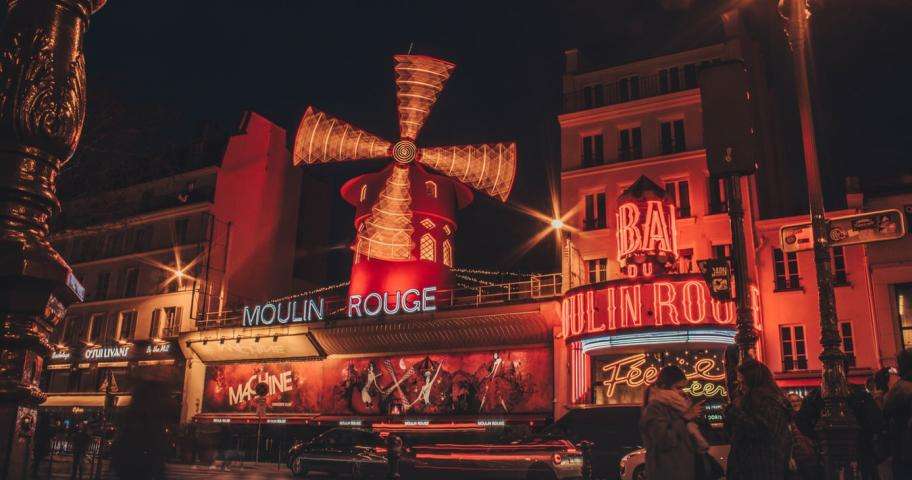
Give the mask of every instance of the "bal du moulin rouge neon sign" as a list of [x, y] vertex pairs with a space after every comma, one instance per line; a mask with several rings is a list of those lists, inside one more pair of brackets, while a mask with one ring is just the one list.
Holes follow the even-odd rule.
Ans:
[[[402, 313], [430, 312], [436, 310], [436, 287], [431, 286], [420, 289], [409, 289], [402, 291], [378, 293], [374, 292], [364, 295], [349, 295], [345, 313], [348, 318], [375, 317], [381, 315], [395, 315]], [[306, 323], [325, 320], [325, 299], [320, 297], [314, 298], [293, 299], [280, 302], [269, 302], [252, 307], [245, 306], [243, 312], [242, 327], [250, 327]]]

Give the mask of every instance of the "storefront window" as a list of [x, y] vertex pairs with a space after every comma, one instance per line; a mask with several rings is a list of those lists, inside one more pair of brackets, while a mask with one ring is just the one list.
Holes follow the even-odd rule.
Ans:
[[896, 310], [898, 318], [899, 327], [901, 332], [903, 348], [912, 348], [912, 284], [899, 284], [894, 286], [896, 306]]

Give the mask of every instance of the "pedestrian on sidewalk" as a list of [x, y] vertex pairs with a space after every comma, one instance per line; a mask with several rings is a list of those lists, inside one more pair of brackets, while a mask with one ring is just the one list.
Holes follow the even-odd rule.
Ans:
[[648, 478], [672, 480], [699, 480], [698, 472], [702, 472], [702, 458], [709, 447], [694, 421], [702, 412], [702, 403], [692, 404], [684, 390], [689, 385], [683, 370], [675, 366], [666, 366], [660, 371], [656, 383], [646, 391], [644, 406], [639, 426], [646, 450], [646, 470]]
[[733, 392], [731, 405], [727, 408], [725, 416], [726, 426], [730, 432], [731, 448], [727, 468], [727, 480], [783, 480], [789, 471], [789, 460], [792, 447], [792, 437], [790, 429], [792, 411], [789, 402], [773, 379], [772, 374], [766, 366], [758, 361], [750, 359], [738, 367], [738, 391]]
[[91, 434], [89, 431], [89, 426], [87, 421], [82, 421], [75, 425], [71, 433], [70, 440], [72, 447], [72, 462], [70, 480], [82, 479], [84, 457], [91, 441]]

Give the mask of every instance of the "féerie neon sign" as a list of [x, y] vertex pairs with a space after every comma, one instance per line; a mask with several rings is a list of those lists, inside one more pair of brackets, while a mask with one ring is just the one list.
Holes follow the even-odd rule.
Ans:
[[[606, 387], [605, 393], [607, 397], [613, 397], [618, 386], [622, 386], [635, 389], [651, 385], [657, 380], [660, 365], [651, 364], [647, 365], [647, 356], [644, 352], [625, 357], [602, 366], [601, 370], [603, 375], [602, 385]], [[686, 378], [692, 383], [685, 390], [693, 396], [715, 397], [728, 395], [725, 387], [712, 382], [725, 381], [725, 375], [717, 359], [708, 357], [698, 357], [689, 365], [684, 365]]]

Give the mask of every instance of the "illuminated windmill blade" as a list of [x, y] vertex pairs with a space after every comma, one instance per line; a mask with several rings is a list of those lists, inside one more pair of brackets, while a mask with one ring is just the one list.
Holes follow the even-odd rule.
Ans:
[[398, 55], [394, 57], [396, 63], [395, 67], [397, 90], [397, 104], [399, 113], [400, 135], [401, 139], [415, 140], [425, 121], [451, 73], [456, 66], [448, 62], [425, 56], [413, 55]]
[[293, 156], [294, 165], [331, 162], [379, 158], [388, 156], [391, 143], [313, 108], [308, 106], [302, 119], [296, 135]]
[[493, 144], [424, 148], [420, 149], [419, 162], [446, 175], [456, 178], [469, 186], [505, 201], [509, 194], [514, 181], [516, 166], [516, 150], [515, 143], [497, 143]]
[[412, 259], [412, 242], [411, 238], [413, 233], [409, 173], [409, 167], [394, 166], [392, 171], [372, 208], [370, 216], [364, 221], [365, 229], [359, 233], [355, 248], [358, 254], [371, 258], [393, 261], [406, 261]]

